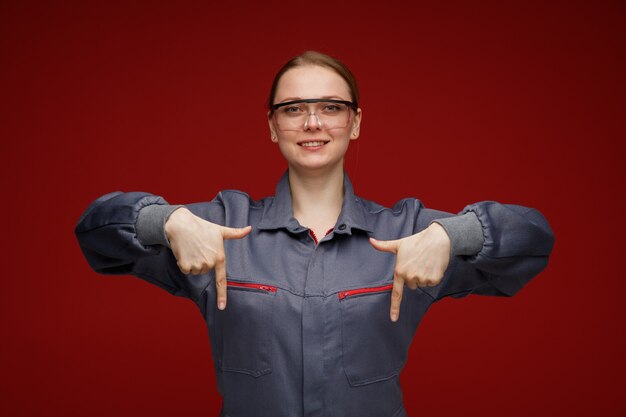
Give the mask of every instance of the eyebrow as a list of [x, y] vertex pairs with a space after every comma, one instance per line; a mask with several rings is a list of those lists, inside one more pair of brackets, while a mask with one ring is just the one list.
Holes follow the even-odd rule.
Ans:
[[[339, 96], [334, 95], [332, 96], [325, 96], [317, 97], [315, 98], [328, 99], [335, 99], [347, 101], [350, 101], [346, 99]], [[281, 103], [291, 101], [300, 100], [303, 98], [301, 97], [288, 97], [278, 102]]]

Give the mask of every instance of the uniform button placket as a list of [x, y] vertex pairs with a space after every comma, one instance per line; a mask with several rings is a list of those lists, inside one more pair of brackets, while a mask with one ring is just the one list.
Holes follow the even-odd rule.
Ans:
[[[307, 270], [304, 294], [302, 302], [302, 341], [303, 363], [303, 417], [324, 417], [324, 401], [326, 386], [324, 349], [325, 315], [325, 299], [322, 295], [324, 286], [324, 274], [323, 267], [324, 263], [325, 245], [316, 245], [310, 253], [310, 259]], [[315, 236], [311, 229], [311, 237]]]

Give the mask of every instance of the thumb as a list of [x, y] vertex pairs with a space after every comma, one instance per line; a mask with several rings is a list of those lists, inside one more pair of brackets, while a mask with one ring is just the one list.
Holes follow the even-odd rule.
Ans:
[[252, 226], [248, 226], [241, 228], [233, 228], [222, 226], [221, 229], [223, 239], [237, 239], [245, 237], [252, 229]]
[[399, 245], [399, 240], [386, 240], [388, 241], [377, 240], [371, 237], [370, 236], [369, 240], [373, 247], [378, 250], [381, 251], [397, 253]]

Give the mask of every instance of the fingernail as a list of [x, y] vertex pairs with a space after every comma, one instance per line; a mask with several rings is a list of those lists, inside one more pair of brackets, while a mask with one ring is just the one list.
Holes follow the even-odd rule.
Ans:
[[220, 310], [224, 310], [225, 306], [225, 302], [221, 301], [218, 303], [218, 307]]
[[391, 320], [395, 322], [396, 320], [397, 322], [397, 314], [393, 313], [391, 315]]

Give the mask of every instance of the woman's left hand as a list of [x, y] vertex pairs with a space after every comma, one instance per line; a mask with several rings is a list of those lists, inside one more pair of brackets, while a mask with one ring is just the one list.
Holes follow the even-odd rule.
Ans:
[[410, 289], [415, 290], [419, 286], [435, 286], [441, 281], [448, 266], [450, 256], [451, 244], [447, 232], [440, 224], [433, 222], [429, 227], [418, 233], [401, 239], [382, 241], [370, 238], [370, 242], [374, 248], [378, 250], [397, 254], [394, 272], [394, 279], [391, 300], [390, 316], [393, 322], [398, 320], [405, 282]]

